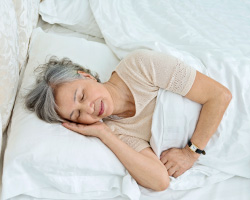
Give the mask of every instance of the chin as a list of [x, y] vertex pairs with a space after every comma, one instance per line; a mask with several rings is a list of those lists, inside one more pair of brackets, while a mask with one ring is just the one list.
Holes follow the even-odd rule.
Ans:
[[99, 119], [91, 122], [85, 123], [82, 124], [89, 125], [90, 125], [100, 121], [101, 120], [103, 119]]

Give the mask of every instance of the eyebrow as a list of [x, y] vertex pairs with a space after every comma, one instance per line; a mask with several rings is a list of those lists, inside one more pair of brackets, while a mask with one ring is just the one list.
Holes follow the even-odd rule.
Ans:
[[[76, 100], [76, 96], [78, 88], [77, 90], [76, 88], [74, 95], [74, 103]], [[73, 110], [70, 115], [70, 120], [74, 112], [74, 110]]]

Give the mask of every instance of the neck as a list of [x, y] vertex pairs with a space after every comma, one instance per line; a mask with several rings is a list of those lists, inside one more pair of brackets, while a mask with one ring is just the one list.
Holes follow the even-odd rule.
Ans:
[[133, 97], [128, 87], [127, 86], [120, 78], [116, 73], [113, 73], [109, 81], [103, 84], [109, 92], [111, 96], [114, 103], [114, 110], [112, 114], [112, 115], [116, 115], [122, 117], [129, 117], [134, 115], [135, 113], [135, 106]]

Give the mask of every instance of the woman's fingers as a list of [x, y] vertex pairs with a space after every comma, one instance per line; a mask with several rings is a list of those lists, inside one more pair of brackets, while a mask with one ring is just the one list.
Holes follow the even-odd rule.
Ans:
[[160, 156], [160, 161], [165, 165], [166, 164], [168, 160], [166, 155], [168, 151], [164, 151]]
[[68, 122], [64, 122], [61, 124], [65, 127], [70, 129], [74, 127], [73, 123]]
[[102, 123], [97, 123], [89, 125], [77, 124], [78, 123], [66, 122], [62, 124], [64, 127], [73, 131], [81, 134], [85, 136], [90, 136], [99, 137], [100, 135], [101, 129], [102, 131], [101, 127], [105, 125]]
[[168, 172], [169, 176], [173, 176], [174, 174], [178, 172], [178, 168], [176, 167], [170, 167], [172, 168], [168, 169]]
[[162, 152], [160, 156], [160, 158], [164, 157], [167, 152], [167, 150], [166, 150]]
[[164, 166], [165, 166], [168, 172], [169, 176], [173, 176], [173, 177], [177, 178], [180, 174], [178, 170], [178, 167], [173, 165], [173, 163], [168, 161]]
[[102, 122], [97, 122], [93, 124], [88, 125], [78, 124], [70, 122], [66, 122], [61, 124], [66, 128], [81, 134], [85, 136], [91, 136], [100, 138], [100, 137], [108, 131], [112, 131]]
[[172, 167], [172, 163], [168, 162], [165, 164], [166, 169], [168, 170]]
[[85, 126], [86, 125], [79, 124], [68, 122], [64, 122], [62, 125], [66, 128], [67, 128], [78, 133], [84, 134], [83, 133], [83, 129]]
[[184, 173], [179, 172], [181, 171], [177, 171], [172, 175], [175, 179], [176, 178], [183, 174]]

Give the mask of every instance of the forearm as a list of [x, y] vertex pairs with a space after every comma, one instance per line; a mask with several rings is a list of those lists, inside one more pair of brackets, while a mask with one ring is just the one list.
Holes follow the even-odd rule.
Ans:
[[137, 181], [137, 183], [147, 188], [149, 188], [155, 190], [159, 190], [159, 188], [162, 188], [162, 180], [166, 179], [167, 181], [168, 177], [167, 171], [163, 164], [159, 160], [155, 160], [148, 157], [136, 151], [130, 147], [111, 132], [107, 132], [100, 137], [101, 140], [117, 157], [129, 172], [133, 178]]
[[231, 98], [230, 94], [222, 94], [222, 95], [208, 101], [203, 105], [196, 128], [193, 135], [191, 139], [191, 141], [201, 149], [204, 149], [212, 136], [216, 131], [219, 125], [228, 106], [231, 100]]

